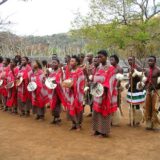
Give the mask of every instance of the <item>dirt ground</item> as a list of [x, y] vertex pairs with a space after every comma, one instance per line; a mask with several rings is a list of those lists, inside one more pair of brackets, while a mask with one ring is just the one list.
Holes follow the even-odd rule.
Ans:
[[[146, 131], [143, 124], [137, 128], [132, 128], [127, 126], [128, 120], [128, 116], [125, 108], [125, 114], [119, 127], [112, 127], [112, 132], [110, 138], [103, 139], [94, 137], [91, 136], [91, 118], [86, 117], [84, 118], [83, 129], [81, 132], [73, 131], [69, 131], [70, 126], [70, 122], [66, 120], [66, 115], [63, 111], [62, 116], [63, 120], [61, 126], [56, 126], [49, 124], [51, 117], [49, 111], [47, 113], [46, 119], [44, 122], [40, 121], [36, 121], [32, 115], [30, 118], [21, 118], [18, 116], [7, 113], [0, 111], [0, 160], [118, 160], [159, 160], [160, 142], [160, 132]], [[87, 106], [86, 110], [90, 109]]]

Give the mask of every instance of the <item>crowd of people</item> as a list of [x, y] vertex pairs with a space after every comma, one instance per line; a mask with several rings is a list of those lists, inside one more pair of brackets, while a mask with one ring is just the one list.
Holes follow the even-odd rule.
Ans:
[[69, 55], [65, 57], [65, 64], [61, 63], [57, 55], [53, 55], [50, 63], [44, 60], [40, 62], [37, 60], [30, 61], [27, 57], [16, 56], [12, 59], [0, 57], [0, 96], [1, 110], [14, 114], [18, 114], [22, 117], [29, 117], [32, 113], [35, 117], [36, 120], [44, 120], [45, 118], [46, 107], [50, 108], [53, 118], [51, 123], [56, 125], [61, 123], [61, 113], [62, 109], [66, 111], [67, 117], [72, 124], [70, 130], [80, 131], [82, 129], [84, 108], [86, 105], [90, 105], [90, 113], [88, 116], [92, 117], [92, 128], [94, 136], [102, 137], [108, 137], [110, 134], [111, 125], [118, 125], [122, 114], [121, 101], [122, 101], [121, 94], [126, 87], [127, 93], [126, 99], [129, 104], [129, 125], [134, 126], [139, 126], [143, 118], [146, 123], [146, 130], [155, 130], [159, 129], [160, 122], [159, 115], [160, 108], [159, 104], [160, 100], [160, 70], [156, 64], [156, 56], [148, 56], [148, 68], [145, 68], [136, 64], [136, 60], [134, 56], [128, 57], [128, 81], [125, 85], [124, 89], [123, 84], [124, 77], [123, 73], [123, 69], [119, 64], [119, 58], [116, 54], [109, 57], [110, 64], [107, 63], [108, 54], [106, 50], [101, 50], [94, 57], [91, 53], [84, 56], [83, 54], [70, 56]]

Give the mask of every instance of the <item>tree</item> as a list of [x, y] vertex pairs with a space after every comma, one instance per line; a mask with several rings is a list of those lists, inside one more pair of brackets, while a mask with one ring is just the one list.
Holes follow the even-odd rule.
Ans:
[[160, 39], [160, 18], [158, 15], [160, 12], [160, 2], [157, 0], [90, 0], [90, 10], [87, 16], [83, 16], [79, 13], [77, 13], [75, 20], [73, 23], [74, 30], [74, 34], [80, 35], [89, 40], [89, 45], [87, 45], [87, 49], [91, 49], [96, 50], [100, 48], [108, 48], [111, 52], [120, 51], [118, 52], [128, 53], [132, 49], [137, 56], [141, 58], [145, 56], [149, 52], [155, 52], [158, 48], [160, 46], [152, 45]]
[[[8, 18], [8, 17], [4, 19], [3, 20], [0, 16], [0, 29], [6, 25], [12, 24], [11, 23], [11, 22], [7, 20]], [[0, 0], [0, 7], [2, 7], [2, 5], [3, 5], [10, 0]], [[21, 0], [24, 1], [29, 1], [27, 0]]]

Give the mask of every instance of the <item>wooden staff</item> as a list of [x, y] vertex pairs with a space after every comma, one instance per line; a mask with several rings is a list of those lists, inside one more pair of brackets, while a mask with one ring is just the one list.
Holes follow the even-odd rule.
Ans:
[[133, 122], [133, 104], [132, 100], [133, 96], [133, 79], [132, 75], [133, 65], [133, 60], [132, 49], [131, 52], [132, 60], [131, 73], [131, 78], [130, 76], [131, 80], [131, 87], [130, 85], [131, 89], [131, 98], [130, 111], [130, 125], [133, 126], [134, 125]]

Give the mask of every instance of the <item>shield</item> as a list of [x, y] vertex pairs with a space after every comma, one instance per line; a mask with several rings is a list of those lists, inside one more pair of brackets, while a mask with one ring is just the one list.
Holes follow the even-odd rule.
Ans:
[[27, 90], [30, 92], [32, 92], [36, 90], [37, 88], [37, 84], [34, 82], [30, 82], [27, 87]]
[[54, 80], [56, 79], [52, 78], [48, 78], [45, 80], [45, 84], [48, 89], [55, 89], [57, 86], [58, 85], [54, 83]]
[[65, 88], [71, 88], [73, 85], [73, 80], [71, 79], [67, 79], [62, 82], [62, 86]]
[[96, 97], [101, 97], [102, 96], [104, 92], [104, 88], [102, 84], [100, 83], [94, 83], [96, 84], [92, 84], [91, 87], [91, 94]]
[[16, 86], [20, 86], [23, 81], [23, 78], [21, 76], [20, 78], [16, 80]]
[[9, 89], [14, 87], [14, 82], [12, 81], [13, 82], [9, 82], [6, 86], [6, 87], [4, 88]]
[[2, 86], [3, 82], [2, 78], [0, 81], [0, 86]]

